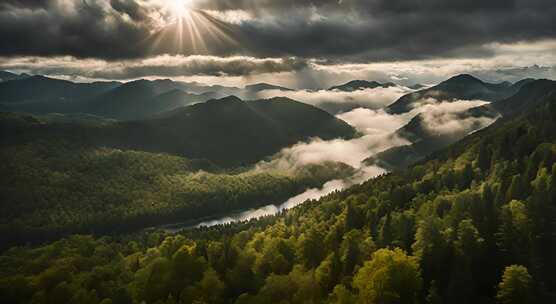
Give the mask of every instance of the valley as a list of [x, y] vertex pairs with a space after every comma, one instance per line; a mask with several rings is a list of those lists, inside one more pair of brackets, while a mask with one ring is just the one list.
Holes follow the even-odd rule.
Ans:
[[[362, 108], [333, 116], [324, 111], [285, 98], [247, 102], [231, 97], [176, 109], [147, 120], [121, 121], [85, 116], [62, 116], [3, 113], [0, 122], [2, 133], [1, 174], [3, 202], [1, 231], [3, 247], [0, 294], [6, 301], [57, 297], [61, 287], [75, 300], [89, 297], [86, 287], [102, 268], [114, 287], [99, 287], [93, 295], [125, 302], [167, 300], [220, 302], [226, 300], [267, 303], [277, 301], [286, 287], [289, 301], [301, 297], [318, 302], [346, 297], [355, 302], [367, 288], [361, 278], [372, 264], [365, 260], [393, 259], [413, 266], [401, 279], [418, 279], [411, 289], [392, 286], [392, 291], [411, 297], [428, 297], [434, 293], [449, 301], [491, 296], [503, 266], [517, 262], [545, 284], [547, 298], [554, 283], [547, 271], [553, 267], [552, 225], [555, 218], [553, 180], [556, 152], [554, 145], [556, 82], [537, 79], [523, 85], [515, 95], [490, 102], [468, 101], [450, 90], [452, 99], [428, 101], [403, 114]], [[222, 134], [214, 150], [193, 150], [178, 143], [190, 143], [198, 131], [216, 138], [215, 130]], [[263, 142], [276, 142], [277, 148], [249, 154], [260, 142], [252, 139], [242, 140], [253, 126]], [[462, 290], [450, 276], [476, 277], [487, 270], [488, 274]], [[245, 162], [233, 163], [216, 152], [242, 156]], [[210, 279], [220, 287], [215, 295], [205, 285]], [[393, 151], [411, 160], [401, 161], [387, 157]], [[405, 169], [381, 167], [387, 159]], [[477, 261], [488, 257], [498, 262], [484, 266]], [[155, 141], [164, 133], [171, 146]], [[219, 121], [215, 126], [205, 120], [209, 117]], [[234, 154], [234, 142], [240, 142], [238, 154]], [[440, 127], [451, 121], [448, 133]], [[185, 288], [172, 287], [177, 280]], [[523, 252], [527, 246], [539, 251]], [[289, 287], [276, 283], [285, 280]], [[199, 139], [198, 147], [207, 146]]]

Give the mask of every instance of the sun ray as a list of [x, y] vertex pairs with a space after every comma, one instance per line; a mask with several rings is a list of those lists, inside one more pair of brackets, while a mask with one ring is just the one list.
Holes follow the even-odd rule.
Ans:
[[189, 0], [170, 0], [166, 1], [166, 8], [170, 13], [173, 16], [177, 19], [181, 19], [185, 17], [189, 12], [191, 8], [192, 2]]
[[145, 43], [148, 49], [150, 54], [168, 54], [195, 55], [208, 55], [224, 51], [231, 46], [236, 46], [241, 45], [241, 35], [235, 30], [233, 26], [225, 22], [205, 11], [193, 8], [191, 0], [172, 0], [170, 1], [161, 1], [161, 8], [165, 10], [165, 14], [161, 14], [164, 22], [162, 27], [155, 32], [153, 32]]

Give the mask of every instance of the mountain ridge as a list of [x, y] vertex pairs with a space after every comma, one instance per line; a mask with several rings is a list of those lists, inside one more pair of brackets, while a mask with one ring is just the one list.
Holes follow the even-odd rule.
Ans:
[[464, 100], [483, 100], [492, 102], [506, 98], [516, 93], [520, 88], [526, 82], [512, 85], [508, 83], [499, 83], [497, 84], [487, 83], [469, 74], [459, 74], [448, 79], [434, 86], [404, 95], [386, 107], [386, 111], [392, 114], [402, 114], [410, 111], [416, 102], [424, 100], [434, 100], [437, 102], [443, 101]]
[[348, 92], [365, 89], [372, 89], [380, 87], [385, 88], [396, 86], [393, 82], [381, 83], [376, 81], [358, 80], [352, 80], [348, 82], [343, 84], [330, 87], [328, 90], [332, 91], [333, 90], [337, 90], [341, 91]]
[[[343, 137], [350, 138], [356, 135], [354, 128], [324, 111], [315, 107], [286, 98], [276, 98], [254, 101], [245, 101], [233, 96], [175, 109], [175, 110], [147, 119], [82, 125], [70, 124], [42, 125], [37, 124], [30, 126], [28, 132], [13, 130], [9, 132], [9, 125], [3, 127], [5, 132], [4, 140], [10, 142], [23, 142], [40, 138], [47, 138], [65, 140], [100, 147], [107, 147], [173, 154], [195, 159], [207, 159], [221, 166], [228, 167], [239, 166], [251, 164], [271, 155], [288, 146], [313, 137], [328, 139]], [[15, 137], [14, 134], [23, 132], [23, 136]]]

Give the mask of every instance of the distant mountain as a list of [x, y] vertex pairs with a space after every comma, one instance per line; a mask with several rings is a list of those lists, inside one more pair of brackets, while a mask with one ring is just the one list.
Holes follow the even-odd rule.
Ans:
[[150, 80], [141, 79], [124, 83], [114, 82], [77, 83], [38, 75], [25, 78], [21, 75], [5, 72], [1, 72], [0, 76], [11, 80], [0, 82], [0, 107], [3, 111], [26, 112], [36, 114], [61, 113], [65, 114], [74, 113], [82, 113], [114, 119], [123, 120], [133, 120], [142, 119], [184, 106], [212, 99], [221, 98], [232, 95], [240, 96], [245, 99], [257, 99], [259, 91], [270, 90], [292, 91], [291, 89], [266, 83], [257, 83], [241, 88], [216, 85], [205, 85], [193, 82], [181, 82], [168, 79]]
[[293, 91], [292, 89], [280, 86], [270, 84], [266, 83], [255, 83], [257, 84], [246, 85], [244, 89], [249, 92], [258, 92], [266, 90], [272, 90], [289, 91]]
[[318, 108], [286, 98], [275, 98], [267, 100], [243, 101], [236, 97], [231, 96], [220, 100], [213, 100], [174, 110], [154, 119], [100, 124], [94, 126], [90, 124], [62, 124], [48, 125], [33, 123], [23, 130], [6, 131], [9, 127], [4, 125], [5, 134], [26, 134], [21, 136], [5, 136], [5, 140], [18, 142], [40, 138], [46, 140], [66, 140], [83, 145], [168, 153], [195, 159], [207, 159], [221, 166], [230, 167], [251, 164], [275, 153], [281, 149], [312, 137], [319, 137], [325, 139], [342, 138], [352, 138], [356, 133], [353, 127]]
[[410, 86], [407, 87], [414, 90], [417, 90], [425, 88], [426, 86], [418, 83]]
[[497, 84], [486, 83], [479, 79], [467, 74], [462, 74], [451, 78], [435, 86], [404, 95], [385, 109], [392, 114], [399, 114], [409, 112], [413, 107], [415, 103], [425, 99], [431, 99], [441, 101], [451, 101], [457, 99], [469, 100], [478, 99], [488, 101], [494, 101], [506, 98], [516, 93], [524, 83], [517, 83], [513, 85], [509, 82], [505, 82]]
[[212, 93], [222, 97], [233, 95], [235, 95], [242, 91], [242, 89], [237, 87], [224, 86], [220, 85], [208, 85], [200, 83], [194, 82], [177, 82], [181, 85], [181, 89], [189, 93], [196, 94]]
[[[473, 120], [470, 124], [463, 128], [454, 129], [452, 132], [439, 132], [433, 128], [430, 128], [424, 114], [419, 114], [412, 118], [407, 124], [396, 131], [392, 136], [401, 137], [411, 142], [412, 144], [390, 148], [371, 157], [364, 161], [368, 164], [377, 164], [382, 167], [391, 170], [404, 168], [422, 159], [431, 154], [460, 140], [466, 136], [484, 127], [481, 119]], [[476, 107], [459, 113], [452, 113], [450, 119], [461, 121], [470, 118], [480, 118], [492, 120], [496, 119], [499, 115], [499, 113], [489, 108]]]
[[181, 83], [168, 80], [139, 80], [126, 83], [102, 94], [90, 100], [81, 112], [122, 120], [128, 120], [145, 118], [169, 110], [210, 99], [213, 95], [206, 93], [201, 95], [191, 94], [182, 91], [182, 87]]
[[68, 102], [73, 102], [101, 94], [122, 84], [118, 82], [103, 82], [81, 83], [76, 83], [69, 81], [39, 76], [32, 76], [26, 78], [3, 82], [0, 83], [0, 103], [7, 104], [25, 103], [30, 104], [40, 102], [48, 103], [51, 102], [57, 102], [61, 103]]
[[13, 80], [17, 80], [27, 78], [31, 76], [29, 75], [24, 73], [22, 74], [17, 74], [5, 71], [0, 71], [0, 82]]
[[516, 94], [508, 98], [494, 102], [489, 105], [491, 108], [505, 116], [512, 116], [521, 112], [535, 105], [536, 103], [543, 102], [545, 97], [550, 96], [554, 96], [556, 93], [556, 81], [548, 80], [540, 80], [526, 79], [513, 84], [521, 89]]
[[238, 90], [232, 94], [246, 100], [255, 100], [261, 98], [260, 92], [269, 90], [285, 92], [292, 91], [294, 90], [288, 88], [271, 84], [265, 83], [254, 83], [256, 84], [247, 85], [242, 89]]
[[380, 83], [376, 81], [354, 80], [353, 80], [343, 84], [331, 87], [327, 90], [336, 90], [348, 92], [359, 90], [367, 89], [371, 89], [379, 87], [383, 87], [383, 88], [396, 86], [395, 84], [390, 82], [386, 83]]
[[217, 97], [221, 97], [222, 93], [214, 93], [210, 92], [199, 94], [192, 94], [184, 92], [189, 88], [189, 84], [166, 79], [158, 80], [138, 80], [125, 83], [111, 82], [78, 83], [41, 76], [33, 76], [28, 78], [0, 83], [0, 109], [7, 111], [27, 112], [37, 114], [60, 113], [82, 113], [114, 119], [124, 120], [141, 119], [180, 107]]
[[[395, 136], [399, 136], [407, 139], [413, 144], [405, 146], [395, 147], [382, 152], [369, 158], [365, 162], [369, 164], [377, 164], [390, 169], [398, 169], [406, 167], [424, 158], [428, 155], [449, 145], [459, 140], [468, 135], [468, 130], [476, 130], [478, 126], [469, 126], [469, 128], [456, 132], [445, 134], [438, 134], [427, 128], [422, 113], [415, 117], [407, 124], [395, 132]], [[500, 115], [504, 118], [509, 118], [529, 110], [551, 98], [556, 97], [556, 81], [526, 79], [509, 86], [514, 87], [519, 87], [519, 91], [515, 94], [505, 99], [499, 100], [487, 105], [474, 108], [459, 113], [453, 118], [462, 119], [471, 117], [482, 118], [489, 118], [493, 119]]]

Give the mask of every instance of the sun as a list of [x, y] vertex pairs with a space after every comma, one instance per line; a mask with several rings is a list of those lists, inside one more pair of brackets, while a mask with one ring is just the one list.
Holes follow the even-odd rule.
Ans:
[[185, 17], [189, 12], [191, 8], [192, 0], [167, 0], [166, 2], [166, 6], [169, 12], [175, 17], [180, 19]]

